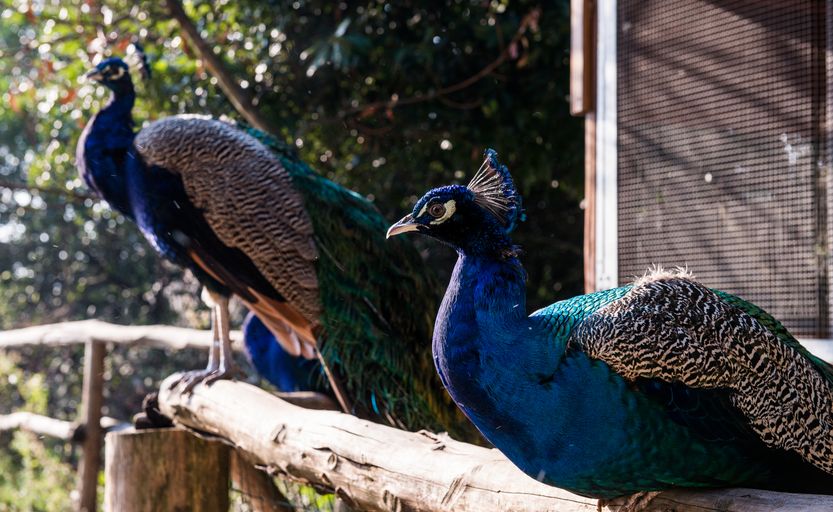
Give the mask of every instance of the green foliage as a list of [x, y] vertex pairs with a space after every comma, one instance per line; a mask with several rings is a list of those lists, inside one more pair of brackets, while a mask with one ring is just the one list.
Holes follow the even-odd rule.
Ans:
[[8, 450], [0, 451], [0, 510], [40, 511], [49, 512], [53, 511], [72, 510], [70, 490], [74, 488], [75, 477], [71, 467], [65, 464], [48, 448], [46, 443], [40, 440], [34, 434], [18, 431], [12, 434], [12, 439]]
[[[31, 433], [17, 432], [0, 432], [0, 446], [8, 446], [0, 452], [0, 510], [47, 511], [71, 510], [70, 491], [74, 486], [74, 476], [71, 466], [65, 464], [64, 444], [40, 439]], [[28, 374], [18, 366], [17, 359], [0, 352], [0, 399], [3, 410], [12, 405], [15, 410], [21, 410], [46, 415], [49, 391], [44, 384], [44, 373]]]

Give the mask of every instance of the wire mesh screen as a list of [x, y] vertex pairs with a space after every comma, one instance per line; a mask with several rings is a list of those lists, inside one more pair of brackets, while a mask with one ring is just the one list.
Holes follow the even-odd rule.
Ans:
[[826, 23], [824, 1], [619, 0], [617, 46], [618, 86], [619, 280], [626, 283], [655, 263], [667, 267], [685, 264], [704, 284], [732, 292], [765, 308], [797, 335], [820, 338], [827, 335], [826, 194], [822, 172], [826, 163]]

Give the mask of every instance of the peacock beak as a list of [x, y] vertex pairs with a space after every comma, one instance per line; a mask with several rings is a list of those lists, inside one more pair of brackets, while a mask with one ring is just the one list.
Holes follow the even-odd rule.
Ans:
[[86, 73], [84, 76], [87, 80], [91, 80], [100, 81], [103, 79], [103, 75], [99, 69], [95, 68]]
[[412, 215], [408, 214], [389, 228], [386, 235], [386, 240], [393, 236], [412, 231], [418, 231], [422, 224], [415, 223]]

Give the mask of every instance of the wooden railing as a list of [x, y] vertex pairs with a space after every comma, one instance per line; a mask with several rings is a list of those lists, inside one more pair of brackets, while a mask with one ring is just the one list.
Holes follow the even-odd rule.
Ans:
[[[108, 431], [129, 426], [111, 418], [101, 417], [104, 384], [103, 371], [108, 345], [142, 345], [175, 350], [190, 348], [209, 349], [211, 342], [211, 332], [167, 326], [123, 326], [95, 320], [87, 320], [44, 325], [0, 332], [0, 349], [37, 345], [56, 346], [85, 343], [83, 394], [76, 422], [69, 422], [25, 412], [16, 412], [6, 415], [0, 415], [0, 430], [23, 429], [34, 433], [81, 444], [82, 452], [78, 481], [78, 506], [80, 510], [92, 511], [96, 510], [98, 476], [104, 435]], [[240, 332], [232, 332], [232, 338], [240, 339]]]

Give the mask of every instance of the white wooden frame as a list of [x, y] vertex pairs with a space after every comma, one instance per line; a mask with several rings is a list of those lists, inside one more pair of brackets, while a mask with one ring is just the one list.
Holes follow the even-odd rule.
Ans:
[[601, 0], [598, 5], [597, 25], [598, 45], [597, 52], [596, 143], [596, 237], [595, 264], [596, 290], [602, 290], [618, 286], [618, 240], [617, 155], [617, 84], [616, 37], [617, 31], [616, 0]]

